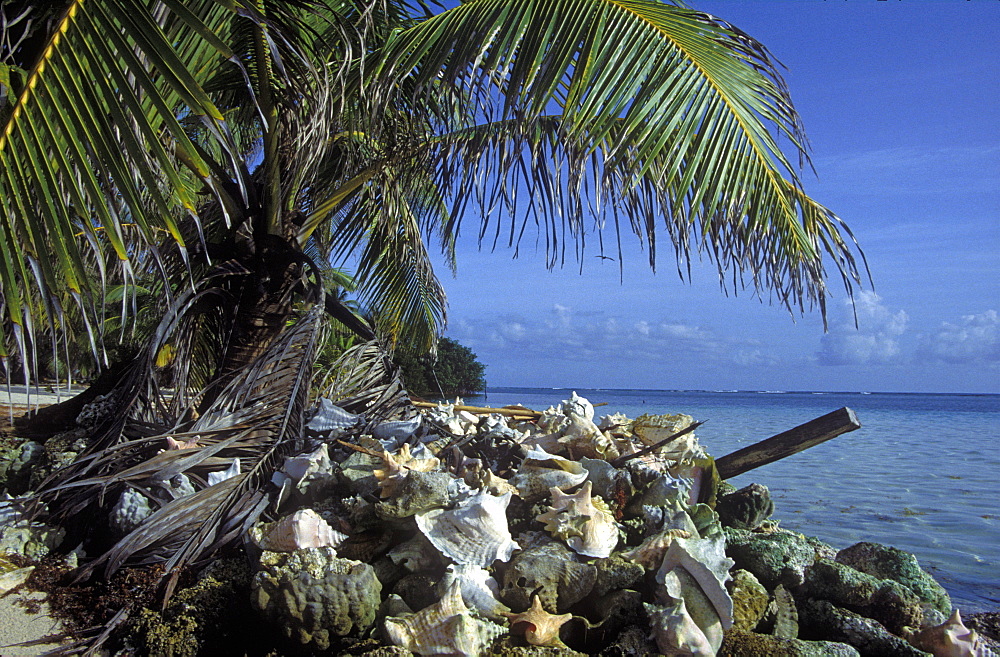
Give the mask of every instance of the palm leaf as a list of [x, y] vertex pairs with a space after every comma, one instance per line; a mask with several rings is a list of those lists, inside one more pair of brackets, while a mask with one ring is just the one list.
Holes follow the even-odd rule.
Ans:
[[[47, 44], [27, 71], [25, 82], [0, 126], [0, 212], [3, 216], [3, 237], [0, 241], [0, 290], [15, 342], [23, 353], [32, 345], [31, 297], [59, 298], [64, 290], [75, 302], [86, 321], [95, 319], [86, 297], [101, 298], [102, 279], [91, 280], [87, 257], [97, 257], [104, 272], [107, 257], [128, 272], [136, 241], [149, 248], [169, 234], [184, 256], [187, 244], [177, 221], [182, 215], [195, 216], [199, 188], [206, 183], [213, 168], [176, 118], [182, 114], [201, 120], [224, 151], [232, 148], [219, 112], [202, 88], [197, 75], [210, 63], [232, 56], [216, 33], [233, 17], [227, 2], [164, 3], [151, 15], [149, 3], [136, 0], [114, 0], [96, 3], [73, 0], [60, 19]], [[69, 330], [58, 308], [48, 307], [48, 322]], [[136, 226], [137, 235], [126, 236], [127, 224]]]
[[[748, 284], [760, 294], [767, 290], [791, 310], [825, 304], [825, 259], [831, 259], [849, 289], [861, 279], [852, 250], [856, 248], [836, 216], [803, 194], [798, 173], [779, 143], [779, 136], [801, 158], [807, 157], [805, 138], [776, 63], [764, 47], [726, 22], [698, 12], [652, 0], [473, 0], [395, 34], [380, 54], [379, 65], [363, 81], [368, 118], [383, 116], [375, 108], [424, 102], [434, 111], [428, 122], [414, 127], [403, 145], [398, 122], [391, 123], [393, 152], [385, 152], [379, 165], [387, 169], [412, 161], [435, 169], [434, 184], [453, 202], [446, 234], [456, 236], [471, 204], [477, 207], [484, 228], [504, 213], [510, 217], [504, 232], [515, 246], [529, 223], [538, 225], [551, 267], [564, 261], [568, 243], [582, 253], [590, 215], [597, 230], [609, 225], [630, 230], [649, 246], [651, 265], [656, 266], [657, 232], [665, 228], [673, 243], [682, 277], [694, 252], [705, 253], [717, 263], [722, 286], [736, 291]], [[376, 144], [381, 126], [365, 124], [364, 130]]]

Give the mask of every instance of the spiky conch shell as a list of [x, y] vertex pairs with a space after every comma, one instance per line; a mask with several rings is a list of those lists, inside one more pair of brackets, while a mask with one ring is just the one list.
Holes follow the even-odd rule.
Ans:
[[527, 611], [520, 613], [506, 613], [512, 632], [516, 628], [523, 633], [525, 638], [529, 644], [536, 646], [561, 648], [565, 646], [561, 640], [559, 634], [561, 627], [572, 619], [572, 614], [568, 613], [559, 615], [549, 613], [543, 608], [540, 597], [535, 595], [532, 600], [532, 605]]
[[381, 455], [385, 468], [373, 469], [373, 475], [377, 478], [381, 498], [386, 498], [395, 495], [409, 471], [430, 472], [438, 468], [441, 460], [433, 456], [426, 458], [417, 458], [412, 455], [409, 444], [404, 444], [395, 456], [384, 449]]
[[502, 620], [510, 612], [509, 608], [498, 600], [499, 589], [498, 583], [486, 570], [470, 564], [450, 564], [436, 587], [439, 594], [445, 595], [453, 582], [458, 582], [461, 590], [463, 600], [468, 607], [478, 612], [487, 618], [496, 621]]
[[313, 510], [308, 508], [299, 510], [276, 522], [251, 531], [251, 537], [261, 549], [273, 552], [290, 552], [305, 548], [336, 547], [348, 537], [344, 534], [333, 530], [326, 521]]
[[470, 564], [486, 569], [496, 560], [507, 561], [515, 550], [519, 549], [518, 544], [513, 541], [507, 525], [506, 510], [511, 498], [511, 493], [498, 497], [483, 491], [471, 496], [454, 509], [434, 509], [415, 515], [416, 525], [427, 539], [446, 557], [459, 564]]
[[460, 583], [454, 580], [440, 601], [414, 614], [397, 617], [390, 616], [385, 619], [386, 634], [392, 644], [421, 655], [445, 654], [452, 655], [478, 655], [499, 636], [506, 633], [506, 629], [500, 625], [474, 617], [463, 601]]
[[571, 548], [579, 554], [600, 558], [607, 558], [617, 545], [619, 540], [619, 531], [613, 515], [600, 497], [592, 496], [592, 482], [586, 481], [580, 491], [574, 494], [568, 494], [556, 487], [551, 488], [552, 504], [549, 510], [535, 519], [545, 524], [545, 529], [554, 536], [563, 540]]
[[960, 611], [956, 608], [949, 619], [939, 625], [905, 633], [904, 638], [912, 645], [920, 650], [931, 653], [936, 657], [997, 657], [995, 653], [986, 646], [976, 632], [967, 628], [962, 621]]
[[672, 543], [678, 538], [691, 538], [691, 532], [681, 529], [670, 528], [659, 532], [646, 538], [639, 546], [623, 553], [621, 556], [643, 566], [648, 570], [658, 568], [662, 561], [664, 555]]
[[686, 655], [692, 657], [715, 657], [716, 650], [699, 626], [693, 620], [687, 611], [683, 598], [670, 606], [664, 607], [647, 604], [645, 606], [650, 622], [651, 636], [655, 641], [661, 653], [668, 655]]

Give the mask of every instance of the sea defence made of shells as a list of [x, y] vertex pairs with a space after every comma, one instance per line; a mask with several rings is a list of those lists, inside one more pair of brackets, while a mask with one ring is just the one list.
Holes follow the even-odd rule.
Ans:
[[[431, 405], [409, 419], [384, 422], [361, 434], [362, 419], [323, 399], [308, 424], [309, 449], [284, 459], [271, 478], [272, 491], [265, 517], [247, 531], [241, 554], [211, 563], [162, 610], [145, 609], [126, 624], [128, 654], [216, 655], [218, 637], [257, 620], [225, 617], [225, 609], [244, 609], [283, 641], [284, 650], [305, 654], [532, 655], [755, 655], [984, 656], [996, 653], [989, 640], [966, 628], [944, 589], [907, 553], [870, 541], [837, 550], [817, 539], [780, 528], [767, 488], [754, 484], [738, 490], [720, 479], [713, 459], [699, 443], [689, 415], [596, 416], [593, 404], [575, 394], [558, 406], [538, 413], [521, 408], [463, 410], [461, 403]], [[58, 529], [25, 522], [0, 504], [0, 549], [38, 559], [61, 540]], [[24, 441], [0, 457], [0, 483], [26, 487], [37, 448]], [[129, 532], [153, 512], [144, 498], [124, 491], [107, 519], [110, 532]], [[0, 558], [0, 583], [11, 589], [28, 575]], [[215, 473], [210, 485], [240, 472], [239, 459]], [[178, 479], [176, 495], [190, 494]]]

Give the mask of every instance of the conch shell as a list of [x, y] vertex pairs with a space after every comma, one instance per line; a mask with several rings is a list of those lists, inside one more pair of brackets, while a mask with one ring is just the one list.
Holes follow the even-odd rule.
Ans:
[[273, 552], [291, 552], [305, 548], [336, 547], [348, 537], [332, 529], [326, 521], [313, 510], [306, 508], [298, 511], [270, 525], [264, 525], [259, 531], [251, 530], [251, 537], [260, 548]]
[[551, 488], [568, 488], [578, 485], [587, 479], [589, 473], [576, 461], [572, 461], [560, 456], [551, 454], [540, 448], [530, 450], [515, 475], [510, 479], [510, 483], [516, 488], [520, 497], [528, 502], [536, 501], [548, 494]]
[[458, 564], [476, 565], [480, 568], [488, 568], [495, 560], [508, 561], [515, 550], [520, 549], [518, 544], [513, 541], [507, 523], [506, 510], [511, 498], [511, 492], [499, 497], [480, 491], [466, 500], [459, 506], [453, 509], [434, 509], [415, 515], [417, 526], [424, 535], [442, 554]]
[[666, 529], [647, 538], [637, 548], [621, 553], [623, 557], [641, 565], [648, 570], [658, 568], [662, 561], [664, 555], [672, 543], [678, 538], [691, 538], [691, 532], [681, 529]]
[[559, 615], [551, 614], [543, 608], [540, 598], [535, 594], [532, 602], [532, 606], [525, 612], [515, 614], [511, 613], [506, 614], [512, 630], [522, 631], [528, 643], [535, 646], [552, 647], [565, 647], [559, 636], [560, 627], [572, 619], [572, 614], [568, 613]]
[[545, 529], [554, 536], [565, 541], [568, 546], [578, 553], [587, 556], [602, 558], [608, 557], [617, 545], [619, 538], [619, 531], [613, 515], [601, 498], [592, 496], [592, 485], [590, 481], [586, 481], [580, 491], [574, 494], [568, 494], [555, 487], [551, 488], [552, 502], [551, 509], [535, 518], [545, 524]]
[[445, 573], [437, 586], [437, 591], [443, 595], [447, 592], [453, 582], [458, 582], [461, 590], [463, 600], [467, 606], [494, 621], [502, 620], [510, 609], [498, 600], [499, 588], [497, 581], [485, 570], [474, 565], [462, 564], [451, 564], [447, 568]]
[[982, 641], [976, 632], [967, 628], [962, 621], [959, 610], [955, 609], [951, 617], [943, 624], [908, 633], [904, 636], [910, 644], [919, 649], [931, 653], [936, 657], [994, 657]]
[[384, 450], [381, 456], [385, 465], [382, 469], [374, 469], [373, 474], [378, 481], [378, 485], [381, 491], [380, 496], [386, 498], [395, 495], [409, 471], [430, 472], [434, 470], [440, 465], [440, 461], [436, 457], [422, 458], [417, 458], [412, 455], [409, 444], [403, 444], [396, 456]]
[[421, 655], [478, 655], [490, 645], [494, 639], [505, 633], [506, 629], [498, 624], [476, 618], [464, 603], [459, 581], [455, 580], [438, 603], [429, 606], [414, 614], [400, 617], [389, 616], [385, 620], [385, 630], [392, 644]]

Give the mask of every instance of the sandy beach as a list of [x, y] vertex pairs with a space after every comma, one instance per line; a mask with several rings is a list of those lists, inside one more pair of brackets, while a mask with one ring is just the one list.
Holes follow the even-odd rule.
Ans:
[[[51, 616], [47, 604], [42, 601], [46, 594], [38, 592], [26, 592], [18, 590], [0, 597], [0, 656], [11, 657], [38, 655], [59, 645], [58, 643], [49, 643], [33, 645], [16, 645], [38, 640], [63, 631], [60, 622]], [[30, 614], [22, 602], [28, 600], [39, 601], [39, 613]]]

